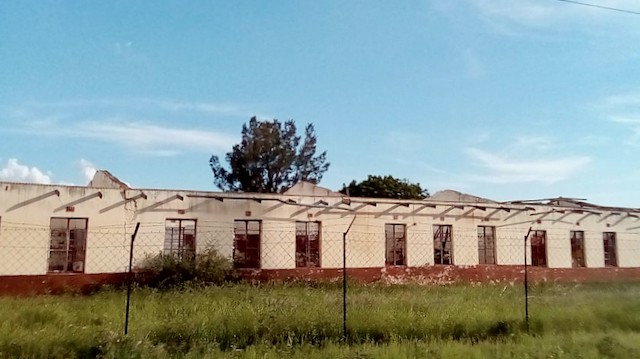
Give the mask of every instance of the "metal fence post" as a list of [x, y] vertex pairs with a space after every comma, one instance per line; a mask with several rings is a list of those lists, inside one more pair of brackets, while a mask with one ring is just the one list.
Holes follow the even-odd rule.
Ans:
[[346, 230], [343, 234], [343, 295], [343, 340], [348, 340], [347, 321], [347, 280], [346, 249], [347, 235], [350, 230], [356, 219], [357, 215], [355, 214]]
[[527, 240], [532, 230], [531, 226], [524, 238], [524, 267], [525, 271], [524, 275], [525, 305], [525, 322], [527, 334], [529, 331], [529, 319], [528, 300], [529, 296], [528, 295], [528, 276], [527, 253]]
[[134, 243], [138, 230], [140, 226], [140, 221], [136, 225], [133, 235], [131, 237], [130, 251], [128, 272], [127, 281], [127, 293], [126, 306], [125, 317], [124, 334], [127, 335], [128, 333], [129, 316], [130, 310], [130, 300], [132, 285], [132, 265], [133, 257]]
[[343, 339], [346, 340], [347, 338], [347, 329], [346, 325], [347, 321], [347, 307], [346, 298], [347, 294], [347, 290], [346, 259], [346, 242], [347, 232], [344, 232], [343, 235]]

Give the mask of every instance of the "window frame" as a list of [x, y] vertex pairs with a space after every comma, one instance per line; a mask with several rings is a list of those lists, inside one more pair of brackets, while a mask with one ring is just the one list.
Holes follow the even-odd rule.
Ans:
[[[433, 259], [435, 265], [454, 265], [454, 254], [453, 231], [453, 226], [450, 224], [433, 224], [433, 241], [434, 255]], [[437, 262], [438, 255], [439, 252], [440, 263]], [[443, 236], [442, 229], [447, 229]], [[447, 259], [445, 262], [445, 257]], [[447, 243], [449, 244], [447, 247]]]
[[[603, 247], [604, 267], [619, 267], [618, 261], [617, 240], [617, 236], [616, 232], [603, 232]], [[607, 241], [612, 241], [608, 246]], [[612, 251], [608, 251], [609, 248]]]
[[[80, 274], [85, 273], [86, 265], [86, 255], [88, 239], [88, 232], [89, 218], [83, 217], [50, 217], [49, 230], [49, 243], [47, 263], [47, 273], [63, 273], [67, 274], [72, 273], [76, 273]], [[61, 269], [52, 269], [52, 260], [54, 253], [63, 253], [64, 261], [63, 265]], [[54, 249], [54, 233], [63, 234], [64, 238], [63, 248]], [[76, 245], [71, 245], [73, 241], [77, 240], [76, 235], [76, 231], [85, 234], [80, 246], [81, 252], [72, 251], [72, 246], [74, 250], [77, 250]], [[84, 221], [84, 228], [71, 228], [72, 221]], [[65, 227], [53, 227], [53, 221], [65, 221]], [[81, 269], [76, 269], [76, 263], [81, 263]], [[77, 258], [73, 258], [72, 252], [75, 255], [81, 254]], [[55, 236], [60, 240], [63, 236]]]
[[[545, 230], [532, 230], [530, 236], [531, 266], [548, 267], [548, 256], [547, 243], [548, 245], [547, 231]], [[542, 243], [534, 245], [534, 241], [539, 241]], [[534, 252], [534, 248], [542, 248], [542, 250], [535, 250]], [[542, 256], [540, 256], [540, 252], [544, 252]], [[542, 261], [539, 260], [542, 259]]]
[[[197, 250], [197, 219], [167, 218], [165, 221], [165, 236], [163, 250], [163, 254], [168, 255], [176, 255], [180, 258], [186, 259], [189, 258], [194, 258]], [[183, 222], [193, 222], [193, 233], [186, 233], [189, 228], [183, 225]], [[192, 239], [191, 248], [187, 248], [185, 236], [190, 234], [194, 237]], [[177, 240], [178, 246], [177, 248], [173, 248], [174, 240], [174, 234], [173, 229], [178, 228]], [[167, 249], [167, 237], [169, 229], [172, 229], [169, 249]], [[171, 227], [167, 225], [171, 222], [175, 223], [177, 221], [179, 226], [175, 227]]]
[[[238, 219], [234, 221], [234, 231], [233, 254], [232, 256], [234, 268], [241, 269], [260, 269], [262, 265], [262, 220]], [[250, 223], [257, 223], [258, 227], [258, 233], [256, 234], [254, 229], [250, 229]], [[238, 233], [238, 224], [244, 224], [244, 233]], [[243, 260], [239, 261], [240, 248], [244, 247]], [[257, 245], [252, 244], [252, 239], [256, 239], [257, 236]], [[240, 241], [244, 241], [243, 246], [238, 245]], [[252, 251], [256, 257], [249, 255]]]
[[[320, 221], [295, 221], [295, 245], [296, 243], [295, 256], [296, 268], [321, 268], [321, 237], [322, 227]], [[311, 232], [310, 227], [311, 224], [316, 224], [316, 232]], [[304, 231], [299, 230], [299, 225], [304, 225]], [[313, 248], [312, 242], [316, 242], [316, 248]], [[315, 239], [311, 238], [315, 235]], [[316, 260], [313, 262], [314, 256]]]
[[[406, 224], [398, 223], [385, 223], [385, 266], [407, 266], [407, 228]], [[401, 233], [401, 237], [396, 238], [396, 233]], [[401, 231], [396, 231], [397, 227], [401, 229]], [[393, 256], [389, 258], [390, 251]], [[391, 237], [387, 235], [391, 233]], [[389, 230], [391, 227], [391, 232]]]
[[[478, 242], [478, 265], [496, 265], [497, 263], [496, 233], [496, 226], [488, 226], [481, 225], [477, 226]], [[491, 261], [487, 261], [487, 255], [489, 251], [486, 249], [490, 246], [487, 246], [488, 241], [491, 241], [491, 248], [490, 252], [491, 256]], [[487, 229], [490, 229], [490, 236], [487, 236]], [[482, 229], [482, 235], [480, 231], [481, 231]]]
[[[582, 268], [586, 267], [586, 261], [585, 240], [584, 231], [570, 230], [570, 240], [572, 268]], [[579, 253], [580, 257], [576, 257], [575, 253]], [[575, 243], [579, 241], [579, 246]]]

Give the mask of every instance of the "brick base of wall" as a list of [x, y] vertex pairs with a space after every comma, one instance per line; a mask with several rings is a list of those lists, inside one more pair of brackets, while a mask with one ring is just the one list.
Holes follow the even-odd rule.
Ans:
[[[428, 285], [438, 285], [456, 283], [505, 283], [510, 284], [523, 282], [524, 278], [524, 266], [442, 266], [436, 265], [425, 267], [395, 267], [353, 268], [347, 269], [347, 275], [350, 280], [396, 284], [413, 283]], [[123, 286], [127, 281], [127, 273], [104, 273], [102, 274], [59, 274], [16, 276], [0, 276], [0, 295], [25, 296], [47, 294], [58, 294], [66, 292], [90, 293], [104, 285]], [[552, 282], [566, 283], [585, 282], [611, 282], [640, 281], [640, 268], [577, 268], [555, 269], [535, 267], [529, 267], [529, 279], [531, 283]], [[240, 277], [251, 281], [312, 282], [336, 282], [342, 279], [342, 269], [299, 268], [289, 269], [238, 270]]]
[[[524, 266], [445, 266], [436, 265], [425, 267], [393, 267], [353, 268], [347, 269], [347, 275], [349, 279], [367, 282], [402, 283], [434, 284], [467, 283], [516, 283], [524, 281]], [[640, 268], [552, 268], [528, 267], [529, 280], [533, 283], [548, 282], [600, 282], [623, 281], [640, 281]], [[340, 281], [342, 277], [342, 269], [328, 269], [298, 268], [297, 269], [245, 270], [240, 272], [242, 277], [249, 280], [268, 281]]]
[[0, 276], [0, 295], [25, 296], [47, 294], [59, 294], [69, 292], [87, 294], [95, 291], [105, 285], [109, 285], [120, 286], [126, 284], [127, 273], [80, 274], [70, 273], [68, 274], [28, 275], [22, 276]]

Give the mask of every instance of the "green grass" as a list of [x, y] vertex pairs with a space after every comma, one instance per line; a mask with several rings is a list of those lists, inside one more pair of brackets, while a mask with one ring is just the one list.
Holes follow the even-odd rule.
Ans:
[[542, 285], [530, 290], [530, 332], [525, 331], [522, 287], [489, 285], [477, 286], [354, 285], [349, 288], [348, 307], [348, 340], [342, 339], [342, 299], [340, 285], [321, 285], [314, 287], [298, 285], [240, 285], [172, 291], [135, 290], [132, 299], [129, 337], [123, 336], [125, 294], [121, 291], [104, 291], [88, 296], [65, 295], [28, 298], [0, 298], [0, 358], [272, 358], [288, 357], [297, 358], [640, 358], [640, 284]]

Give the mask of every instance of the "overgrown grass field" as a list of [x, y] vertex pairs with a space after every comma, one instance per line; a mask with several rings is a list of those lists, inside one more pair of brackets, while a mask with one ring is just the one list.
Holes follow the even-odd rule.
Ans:
[[88, 296], [72, 295], [25, 298], [0, 298], [0, 358], [19, 358], [288, 358], [640, 358], [640, 283], [625, 284], [543, 285], [530, 288], [530, 332], [525, 329], [522, 286], [486, 285], [479, 286], [351, 285], [348, 294], [348, 338], [344, 341], [342, 330], [342, 298], [340, 285], [270, 285], [254, 286], [246, 284], [167, 291], [136, 289], [132, 296], [129, 336], [123, 336], [125, 291], [107, 290]]

